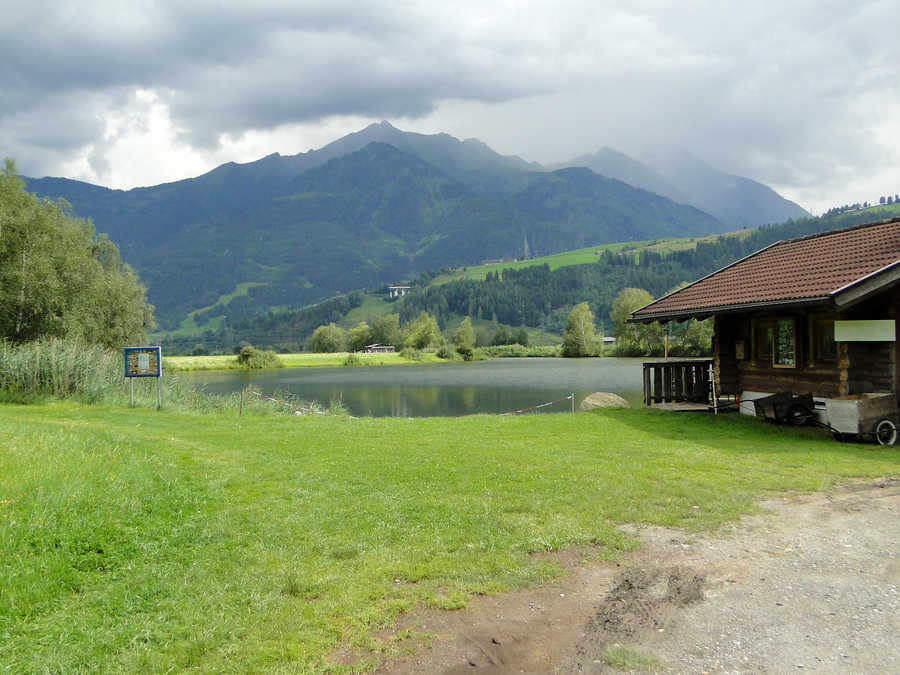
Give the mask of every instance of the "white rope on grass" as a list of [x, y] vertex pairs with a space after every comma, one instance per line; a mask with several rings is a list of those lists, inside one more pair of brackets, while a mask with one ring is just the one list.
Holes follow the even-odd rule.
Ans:
[[294, 415], [311, 414], [328, 415], [326, 412], [309, 407], [299, 406], [290, 402], [279, 399], [251, 390], [246, 389], [247, 393], [255, 395], [263, 399], [269, 400], [291, 408], [294, 410]]
[[571, 394], [563, 398], [529, 407], [524, 408], [520, 410], [510, 411], [500, 415], [516, 415], [535, 410], [565, 401], [574, 400], [574, 394]]

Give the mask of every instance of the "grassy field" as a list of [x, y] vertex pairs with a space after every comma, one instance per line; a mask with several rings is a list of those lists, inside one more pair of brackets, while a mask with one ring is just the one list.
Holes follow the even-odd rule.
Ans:
[[733, 415], [716, 417], [629, 410], [559, 415], [417, 419], [204, 415], [66, 402], [0, 407], [0, 665], [14, 672], [172, 672], [315, 672], [360, 670], [373, 664], [334, 667], [328, 655], [341, 646], [365, 645], [391, 652], [372, 635], [403, 610], [419, 606], [455, 609], [476, 593], [492, 593], [550, 579], [561, 571], [550, 559], [532, 553], [588, 544], [597, 556], [612, 556], [633, 545], [615, 526], [631, 521], [697, 529], [712, 528], [753, 508], [754, 500], [776, 492], [823, 489], [845, 478], [898, 474], [900, 449], [834, 442], [821, 430], [774, 427]]
[[[221, 370], [240, 369], [234, 355], [208, 355], [206, 356], [176, 356], [164, 357], [163, 362], [164, 368], [174, 371]], [[279, 354], [283, 367], [295, 368], [310, 367], [328, 367], [343, 366], [349, 354], [348, 352], [326, 353], [315, 353], [305, 352], [293, 354]], [[356, 354], [360, 361], [360, 365], [372, 366], [379, 365], [396, 365], [420, 363], [434, 363], [443, 361], [430, 352], [422, 352], [420, 360], [416, 360], [403, 356], [399, 352], [383, 354]]]

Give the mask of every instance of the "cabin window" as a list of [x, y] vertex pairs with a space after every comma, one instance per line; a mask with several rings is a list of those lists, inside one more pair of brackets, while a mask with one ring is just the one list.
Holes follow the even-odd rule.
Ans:
[[837, 344], [834, 339], [834, 322], [830, 320], [817, 322], [815, 328], [815, 355], [816, 359], [825, 361], [836, 360], [837, 356]]
[[795, 368], [797, 352], [796, 347], [796, 338], [795, 321], [792, 319], [779, 319], [774, 322], [773, 327], [773, 353], [772, 362], [775, 367], [784, 368]]
[[757, 360], [766, 362], [771, 361], [772, 355], [773, 327], [771, 323], [759, 323], [756, 325], [755, 356]]

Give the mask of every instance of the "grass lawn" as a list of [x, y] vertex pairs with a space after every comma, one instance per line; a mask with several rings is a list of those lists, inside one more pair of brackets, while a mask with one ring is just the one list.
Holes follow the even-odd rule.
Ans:
[[461, 607], [472, 593], [490, 593], [547, 580], [561, 571], [550, 561], [530, 554], [575, 545], [592, 545], [598, 556], [613, 556], [633, 544], [615, 526], [633, 521], [700, 529], [714, 527], [753, 508], [754, 500], [774, 492], [823, 489], [846, 477], [895, 476], [900, 468], [900, 449], [835, 442], [822, 430], [775, 427], [734, 415], [716, 417], [631, 410], [551, 415], [415, 419], [204, 415], [68, 402], [0, 407], [0, 665], [12, 671], [83, 671], [316, 672], [338, 670], [327, 657], [339, 645], [374, 644], [373, 631], [416, 604], [451, 609]]
[[[235, 355], [209, 355], [205, 356], [166, 356], [163, 360], [164, 368], [174, 371], [221, 370], [239, 369]], [[292, 354], [279, 354], [278, 356], [285, 368], [343, 366], [349, 352], [327, 353], [317, 353], [305, 352]], [[400, 352], [381, 354], [357, 354], [362, 365], [372, 366], [377, 365], [392, 365], [445, 362], [431, 352], [421, 352], [421, 360], [415, 360], [401, 356]]]

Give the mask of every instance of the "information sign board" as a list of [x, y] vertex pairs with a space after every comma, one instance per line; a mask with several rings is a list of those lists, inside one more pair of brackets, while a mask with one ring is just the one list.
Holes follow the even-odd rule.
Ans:
[[144, 347], [124, 347], [124, 377], [161, 377], [161, 347], [157, 346], [148, 346]]

